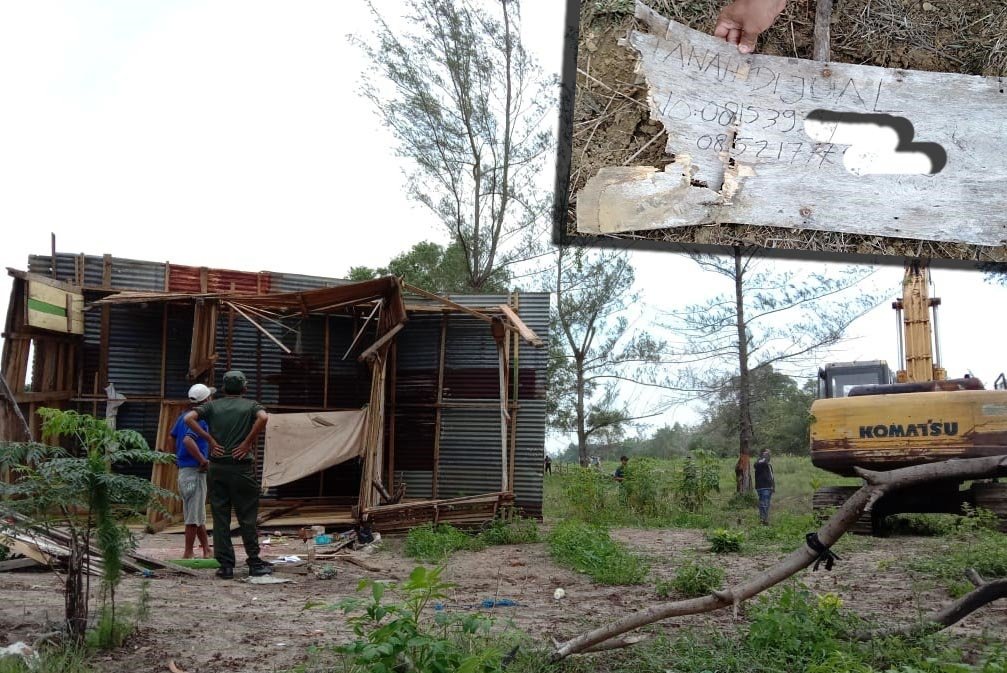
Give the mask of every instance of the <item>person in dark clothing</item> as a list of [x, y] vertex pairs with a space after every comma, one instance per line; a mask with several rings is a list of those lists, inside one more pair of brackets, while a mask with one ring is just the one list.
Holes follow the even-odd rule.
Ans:
[[620, 463], [619, 467], [615, 471], [613, 478], [618, 482], [623, 482], [625, 478], [625, 474], [628, 463], [628, 457], [624, 455], [620, 459]]
[[754, 469], [755, 475], [755, 486], [759, 500], [759, 515], [762, 525], [769, 525], [769, 512], [772, 495], [775, 489], [775, 478], [770, 460], [771, 455], [769, 449], [764, 449], [755, 463]]
[[552, 467], [552, 461], [550, 456], [546, 455], [544, 459], [544, 474], [552, 474], [551, 465]]
[[[257, 521], [260, 486], [255, 474], [255, 452], [256, 440], [268, 422], [268, 415], [260, 403], [243, 397], [247, 387], [246, 379], [242, 371], [234, 370], [223, 374], [224, 397], [204, 403], [186, 414], [185, 421], [195, 434], [209, 442], [210, 450], [208, 477], [213, 526], [214, 557], [220, 565], [217, 575], [224, 580], [233, 578], [235, 555], [230, 535], [232, 506], [236, 514], [251, 576], [265, 575], [272, 572], [272, 566], [260, 559], [257, 535]], [[199, 426], [201, 420], [206, 422], [209, 432]]]

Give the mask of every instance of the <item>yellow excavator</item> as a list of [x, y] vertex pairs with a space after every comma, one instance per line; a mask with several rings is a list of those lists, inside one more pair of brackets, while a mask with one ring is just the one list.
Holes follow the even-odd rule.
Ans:
[[[906, 264], [902, 297], [893, 303], [897, 321], [900, 369], [893, 376], [885, 361], [833, 363], [819, 370], [818, 398], [811, 406], [811, 459], [815, 466], [843, 476], [855, 476], [855, 466], [880, 471], [945, 460], [1007, 454], [1007, 382], [1001, 373], [991, 391], [973, 376], [949, 379], [940, 364], [940, 344], [937, 317], [941, 299], [929, 297], [930, 276], [926, 261], [915, 260]], [[885, 516], [913, 512], [942, 512], [960, 514], [965, 504], [990, 510], [1000, 516], [1000, 528], [1007, 531], [1007, 483], [976, 482], [965, 488], [956, 480], [932, 483], [917, 489], [902, 489], [874, 503], [852, 530], [864, 534], [880, 534]], [[812, 498], [816, 512], [841, 505], [858, 487], [820, 487]]]

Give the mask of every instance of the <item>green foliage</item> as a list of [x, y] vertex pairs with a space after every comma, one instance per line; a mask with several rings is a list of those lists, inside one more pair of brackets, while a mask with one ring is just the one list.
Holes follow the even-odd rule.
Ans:
[[996, 513], [986, 509], [974, 507], [968, 503], [963, 503], [963, 515], [931, 513], [894, 515], [886, 520], [886, 526], [891, 532], [925, 536], [948, 536], [952, 535], [967, 536], [988, 531], [997, 531], [999, 519]]
[[[401, 276], [406, 282], [435, 293], [458, 293], [471, 292], [464, 251], [456, 240], [445, 247], [434, 242], [424, 241], [414, 245], [409, 251], [402, 253], [391, 259], [387, 267], [371, 268], [358, 266], [350, 268], [348, 275], [349, 280], [361, 281], [388, 275]], [[507, 292], [512, 278], [507, 267], [494, 268], [479, 290], [488, 293]]]
[[[71, 555], [79, 554], [85, 561], [65, 576], [66, 588], [73, 593], [67, 597], [67, 623], [74, 638], [82, 638], [88, 605], [82, 593], [81, 572], [89, 557], [92, 533], [103, 558], [102, 593], [114, 623], [115, 589], [122, 576], [121, 556], [134, 544], [131, 534], [120, 519], [145, 512], [148, 506], [162, 507], [156, 498], [176, 496], [154, 486], [150, 480], [112, 472], [112, 464], [133, 462], [171, 462], [175, 456], [150, 450], [141, 434], [132, 430], [114, 430], [103, 420], [72, 411], [44, 408], [37, 410], [43, 421], [44, 437], [69, 439], [81, 455], [74, 455], [60, 447], [34, 443], [0, 443], [0, 471], [10, 470], [13, 483], [0, 483], [0, 497], [7, 507], [42, 527], [57, 525], [69, 530]], [[87, 512], [83, 518], [74, 514], [75, 509]]]
[[683, 564], [677, 571], [675, 576], [670, 585], [677, 593], [687, 598], [696, 597], [707, 595], [712, 591], [720, 588], [724, 580], [724, 571], [719, 567], [703, 564], [690, 560]]
[[713, 531], [707, 534], [707, 538], [711, 544], [711, 550], [715, 553], [723, 553], [740, 552], [744, 538], [744, 534], [739, 531], [735, 531], [721, 528]]
[[[352, 643], [335, 647], [335, 651], [341, 658], [340, 670], [350, 673], [395, 673], [401, 670], [424, 672], [490, 673], [500, 671], [502, 654], [497, 648], [487, 646], [481, 637], [488, 633], [492, 620], [479, 615], [454, 615], [438, 612], [432, 623], [424, 618], [425, 609], [433, 602], [446, 598], [452, 585], [441, 580], [441, 568], [430, 569], [420, 566], [412, 571], [408, 579], [400, 585], [364, 579], [358, 587], [358, 591], [369, 591], [369, 598], [349, 598], [334, 606], [351, 615], [348, 619], [356, 639]], [[386, 602], [388, 595], [397, 595], [398, 602]]]
[[736, 492], [732, 494], [726, 505], [727, 508], [733, 510], [742, 510], [757, 507], [758, 501], [757, 495], [750, 490], [745, 492]]
[[477, 537], [464, 532], [448, 524], [441, 524], [425, 523], [410, 530], [406, 537], [405, 548], [406, 555], [423, 562], [434, 563], [442, 561], [452, 553], [461, 550], [476, 550], [484, 548], [485, 544]]
[[614, 511], [614, 493], [612, 477], [598, 470], [576, 466], [564, 471], [562, 478], [561, 487], [571, 515], [584, 521], [590, 521], [599, 522]]
[[59, 646], [57, 647], [45, 647], [37, 651], [38, 657], [30, 663], [22, 657], [18, 656], [0, 657], [0, 673], [94, 673], [94, 669], [87, 663], [87, 650], [81, 647], [69, 646]]
[[556, 526], [549, 537], [549, 547], [551, 555], [557, 562], [589, 575], [596, 583], [614, 585], [627, 585], [643, 583], [649, 569], [643, 560], [627, 551], [624, 545], [611, 539], [607, 529], [575, 520], [566, 520]]
[[680, 504], [688, 512], [700, 512], [710, 503], [712, 492], [719, 492], [719, 466], [717, 460], [709, 453], [701, 450], [697, 450], [688, 455], [675, 473], [675, 486], [676, 496]]
[[517, 516], [510, 519], [497, 518], [477, 535], [473, 535], [447, 524], [439, 524], [425, 523], [410, 530], [406, 537], [405, 552], [408, 556], [424, 562], [433, 563], [441, 562], [454, 552], [462, 550], [477, 551], [488, 546], [531, 543], [539, 541], [538, 527], [535, 520]]
[[497, 518], [478, 535], [479, 539], [487, 546], [522, 544], [539, 542], [540, 538], [537, 522], [533, 519], [518, 516], [510, 519]]
[[764, 596], [756, 601], [750, 612], [751, 622], [746, 642], [753, 650], [775, 655], [783, 670], [798, 670], [798, 667], [822, 663], [829, 653], [838, 649], [838, 636], [852, 625], [851, 619], [841, 612], [842, 601], [832, 593], [817, 597], [803, 585], [791, 583], [785, 585], [771, 596]]
[[668, 509], [669, 502], [668, 481], [656, 460], [649, 458], [637, 458], [628, 462], [625, 470], [624, 479], [620, 484], [620, 497], [623, 504], [633, 512], [642, 516], [657, 516], [665, 513]]
[[0, 545], [0, 561], [7, 560], [10, 555], [10, 550], [6, 546]]
[[984, 579], [990, 579], [1007, 577], [1007, 535], [995, 532], [989, 532], [968, 539], [966, 544], [958, 541], [948, 544], [932, 556], [926, 557], [912, 557], [906, 564], [907, 569], [921, 573], [939, 581], [956, 597], [968, 592], [972, 587], [965, 580], [965, 571], [970, 568], [975, 569]]

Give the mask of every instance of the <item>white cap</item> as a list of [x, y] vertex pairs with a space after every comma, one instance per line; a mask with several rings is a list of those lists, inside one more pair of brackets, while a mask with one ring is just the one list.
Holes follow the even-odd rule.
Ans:
[[202, 402], [206, 400], [214, 393], [216, 389], [205, 385], [201, 383], [196, 383], [188, 390], [188, 397], [191, 402], [196, 403]]

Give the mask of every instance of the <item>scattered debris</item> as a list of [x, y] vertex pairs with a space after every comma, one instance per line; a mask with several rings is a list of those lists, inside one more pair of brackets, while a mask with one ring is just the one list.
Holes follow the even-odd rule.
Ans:
[[335, 568], [332, 564], [327, 564], [315, 570], [315, 574], [318, 579], [325, 580], [335, 579], [337, 573]]
[[554, 592], [553, 597], [555, 600], [559, 600], [565, 597], [566, 593], [563, 588], [557, 588]]
[[243, 580], [251, 584], [265, 585], [270, 584], [290, 583], [294, 581], [287, 578], [281, 578], [270, 575], [265, 575], [263, 576], [251, 576]]

